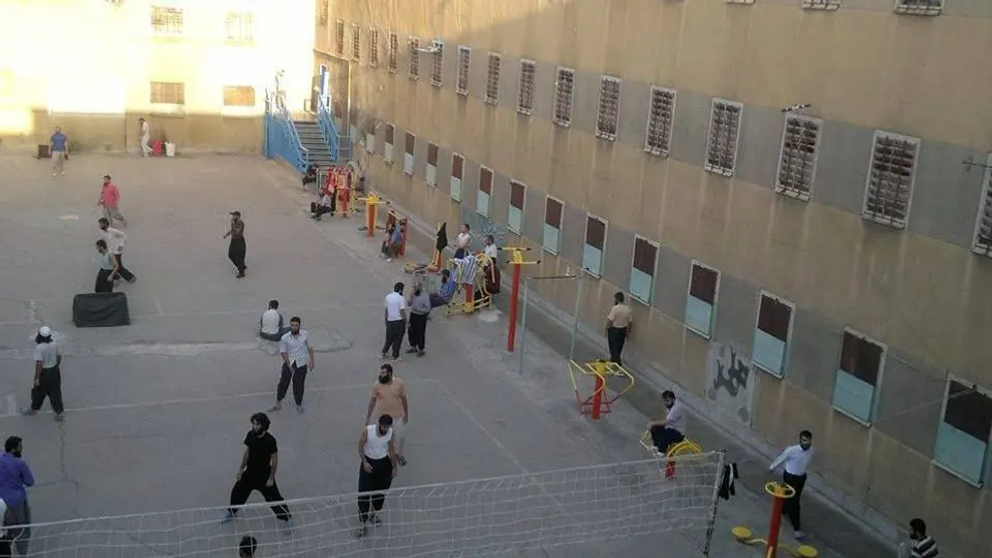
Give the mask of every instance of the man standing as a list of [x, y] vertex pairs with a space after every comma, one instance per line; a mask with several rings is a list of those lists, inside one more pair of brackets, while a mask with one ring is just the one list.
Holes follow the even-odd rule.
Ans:
[[[230, 507], [225, 513], [221, 523], [231, 522], [238, 512], [238, 507], [244, 505], [253, 491], [258, 490], [267, 502], [283, 502], [284, 500], [278, 489], [275, 478], [278, 467], [278, 449], [276, 440], [269, 432], [270, 421], [264, 413], [257, 413], [251, 416], [251, 429], [247, 434], [244, 441], [245, 449], [237, 475], [237, 480], [230, 494]], [[290, 535], [292, 527], [291, 516], [286, 504], [276, 504], [271, 508], [278, 519], [284, 522], [284, 534]]]
[[117, 256], [118, 268], [117, 277], [123, 278], [130, 283], [135, 282], [136, 277], [123, 263], [122, 257], [124, 248], [127, 238], [126, 234], [119, 230], [110, 226], [110, 221], [106, 218], [101, 218], [98, 222], [100, 230], [104, 232], [109, 251]]
[[53, 170], [52, 177], [60, 174], [65, 175], [64, 162], [68, 157], [67, 136], [62, 131], [61, 127], [56, 127], [54, 132], [50, 139], [50, 146], [51, 156], [54, 160], [53, 165]]
[[632, 325], [632, 311], [630, 307], [625, 304], [625, 296], [621, 291], [614, 294], [614, 305], [611, 309], [607, 317], [607, 323], [606, 332], [610, 354], [610, 361], [622, 366], [622, 351], [624, 347], [625, 341], [630, 332]]
[[14, 541], [14, 546], [20, 555], [25, 556], [29, 555], [30, 529], [31, 519], [30, 508], [28, 504], [26, 488], [35, 485], [35, 480], [29, 467], [22, 458], [23, 446], [22, 439], [16, 436], [12, 436], [6, 439], [4, 446], [4, 453], [0, 458], [0, 498], [7, 506], [6, 514], [9, 539]]
[[143, 157], [148, 157], [152, 152], [150, 145], [150, 126], [144, 118], [140, 118], [139, 121], [140, 126], [141, 148]]
[[[389, 489], [398, 469], [393, 439], [393, 418], [385, 414], [380, 416], [376, 424], [369, 424], [363, 431], [358, 444], [358, 450], [361, 460], [358, 491], [359, 526], [355, 534], [358, 539], [364, 537], [367, 532], [367, 524], [371, 518], [374, 527], [381, 524], [379, 513], [384, 505], [385, 495], [380, 493]], [[371, 492], [380, 492], [377, 494], [368, 494]]]
[[[21, 411], [26, 415], [35, 415], [41, 408], [46, 398], [50, 400], [55, 420], [60, 422], [64, 420], [64, 409], [61, 390], [61, 380], [60, 367], [62, 356], [57, 344], [53, 342], [51, 329], [47, 326], [42, 326], [36, 335], [36, 347], [34, 351], [34, 378], [31, 393], [31, 405]], [[9, 499], [7, 505], [11, 505]]]
[[927, 527], [925, 521], [919, 518], [915, 518], [910, 521], [910, 538], [912, 542], [911, 549], [911, 558], [938, 558], [939, 552], [937, 545], [933, 538], [927, 535]]
[[797, 540], [802, 540], [805, 536], [801, 528], [801, 495], [807, 479], [807, 471], [814, 453], [812, 446], [812, 433], [807, 430], [802, 430], [799, 436], [799, 444], [788, 446], [774, 462], [769, 467], [769, 472], [774, 472], [779, 466], [783, 466], [783, 482], [795, 489], [795, 495], [791, 498], [786, 499], [783, 506], [782, 513], [787, 516], [794, 529], [794, 535]]
[[663, 403], [667, 410], [665, 419], [655, 420], [648, 423], [648, 428], [654, 445], [661, 454], [667, 454], [668, 448], [683, 441], [686, 423], [684, 406], [676, 398], [674, 393], [670, 390], [666, 390], [662, 394]]
[[280, 380], [277, 387], [277, 403], [268, 410], [272, 412], [279, 411], [291, 383], [293, 387], [293, 394], [298, 413], [304, 413], [303, 399], [307, 372], [314, 368], [314, 359], [313, 350], [307, 331], [301, 329], [301, 318], [295, 316], [290, 319], [290, 331], [284, 334], [280, 341], [280, 350], [283, 361]]
[[406, 301], [403, 295], [405, 286], [401, 281], [394, 284], [394, 291], [385, 297], [384, 319], [386, 328], [385, 341], [381, 353], [381, 358], [385, 359], [391, 350], [392, 357], [394, 362], [400, 360], [400, 351], [406, 327]]
[[127, 228], [127, 221], [119, 210], [119, 203], [121, 195], [117, 186], [113, 183], [110, 175], [104, 175], [102, 188], [98, 201], [98, 205], [103, 207], [104, 218], [111, 224], [115, 221], [120, 222], [123, 227]]
[[409, 340], [410, 347], [407, 352], [410, 353], [416, 353], [419, 358], [425, 355], [426, 329], [429, 315], [431, 308], [431, 302], [429, 296], [423, 292], [422, 285], [418, 284], [415, 285], [409, 304], [411, 312], [409, 322]]
[[456, 248], [454, 258], [459, 259], [464, 259], [467, 255], [471, 240], [470, 226], [466, 223], [464, 223], [456, 238], [455, 246]]
[[225, 239], [230, 237], [230, 242], [228, 255], [230, 260], [238, 272], [237, 278], [241, 278], [245, 277], [245, 269], [246, 245], [244, 235], [244, 223], [241, 219], [241, 215], [240, 211], [234, 211], [230, 213], [232, 217], [229, 230], [223, 237]]
[[284, 319], [282, 315], [278, 310], [280, 303], [276, 300], [269, 300], [268, 309], [262, 315], [260, 319], [260, 337], [269, 341], [280, 342], [283, 336], [289, 332], [291, 328], [284, 326]]
[[[383, 364], [380, 369], [377, 383], [373, 385], [365, 421], [365, 425], [372, 424], [371, 420], [373, 412], [377, 410], [380, 416], [387, 415], [394, 419], [393, 428], [393, 439], [397, 461], [402, 467], [407, 463], [403, 454], [403, 447], [406, 436], [406, 428], [409, 418], [407, 394], [403, 380], [394, 376], [393, 367], [389, 364]], [[402, 422], [396, 423], [395, 418], [400, 418]]]

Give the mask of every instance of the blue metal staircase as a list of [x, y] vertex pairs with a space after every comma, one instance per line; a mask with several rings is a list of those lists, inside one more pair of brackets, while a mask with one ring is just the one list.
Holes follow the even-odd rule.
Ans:
[[287, 108], [283, 95], [269, 90], [266, 97], [265, 130], [265, 141], [264, 152], [267, 158], [281, 158], [302, 174], [310, 164], [321, 167], [348, 163], [351, 158], [351, 142], [349, 137], [339, 135], [337, 128], [323, 98], [319, 102], [314, 120], [293, 120]]

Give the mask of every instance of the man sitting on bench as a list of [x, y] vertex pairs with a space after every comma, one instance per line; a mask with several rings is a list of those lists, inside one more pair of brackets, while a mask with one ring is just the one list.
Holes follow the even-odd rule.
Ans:
[[317, 202], [311, 202], [310, 206], [311, 216], [314, 220], [320, 221], [323, 214], [331, 213], [332, 214], [336, 212], [336, 197], [337, 199], [336, 184], [334, 181], [330, 181], [321, 191], [321, 196]]
[[388, 230], [387, 239], [383, 241], [381, 248], [381, 255], [389, 261], [394, 258], [399, 256], [402, 246], [403, 227], [405, 227], [405, 220], [396, 223]]
[[662, 399], [667, 411], [666, 418], [649, 422], [648, 427], [653, 442], [658, 451], [664, 455], [672, 445], [682, 442], [685, 438], [684, 434], [685, 426], [685, 413], [683, 405], [677, 401], [674, 393], [670, 389], [662, 392]]
[[441, 284], [437, 293], [431, 293], [429, 297], [432, 308], [444, 306], [450, 303], [457, 289], [457, 285], [455, 281], [450, 278], [450, 270], [444, 269], [441, 273]]
[[259, 336], [264, 339], [270, 341], [279, 342], [282, 338], [284, 334], [290, 330], [289, 326], [284, 326], [284, 320], [282, 315], [278, 312], [279, 302], [276, 300], [271, 300], [266, 311], [261, 315]]

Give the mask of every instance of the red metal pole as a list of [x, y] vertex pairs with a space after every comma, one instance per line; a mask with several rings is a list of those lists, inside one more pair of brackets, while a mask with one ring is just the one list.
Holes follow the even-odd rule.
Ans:
[[775, 558], [777, 552], [780, 528], [782, 516], [782, 510], [785, 498], [777, 494], [774, 497], [770, 520], [769, 533], [767, 539], [766, 558]]
[[593, 396], [591, 415], [592, 420], [599, 420], [603, 394], [605, 390], [604, 379], [597, 374], [595, 382], [595, 390]]
[[509, 312], [508, 337], [507, 342], [507, 351], [513, 353], [515, 344], [515, 334], [517, 323], [518, 304], [520, 283], [521, 279], [521, 264], [513, 264], [513, 269], [511, 293], [511, 298]]
[[374, 236], [376, 227], [376, 221], [377, 203], [368, 204], [367, 213], [367, 236], [370, 237]]

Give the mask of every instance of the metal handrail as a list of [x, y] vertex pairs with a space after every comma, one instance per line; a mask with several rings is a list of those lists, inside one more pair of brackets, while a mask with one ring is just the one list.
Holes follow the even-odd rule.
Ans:
[[331, 154], [333, 160], [340, 162], [340, 151], [341, 147], [340, 142], [340, 137], [336, 131], [331, 112], [328, 107], [324, 96], [318, 96], [317, 117], [317, 122], [323, 138], [325, 142], [329, 147]]
[[[291, 114], [287, 108], [284, 95], [271, 90], [267, 91], [268, 105], [272, 120], [278, 123], [280, 134], [287, 145], [292, 149], [295, 161], [288, 161], [301, 172], [309, 166], [309, 151], [304, 147], [293, 122]], [[287, 154], [280, 154], [284, 159]]]

